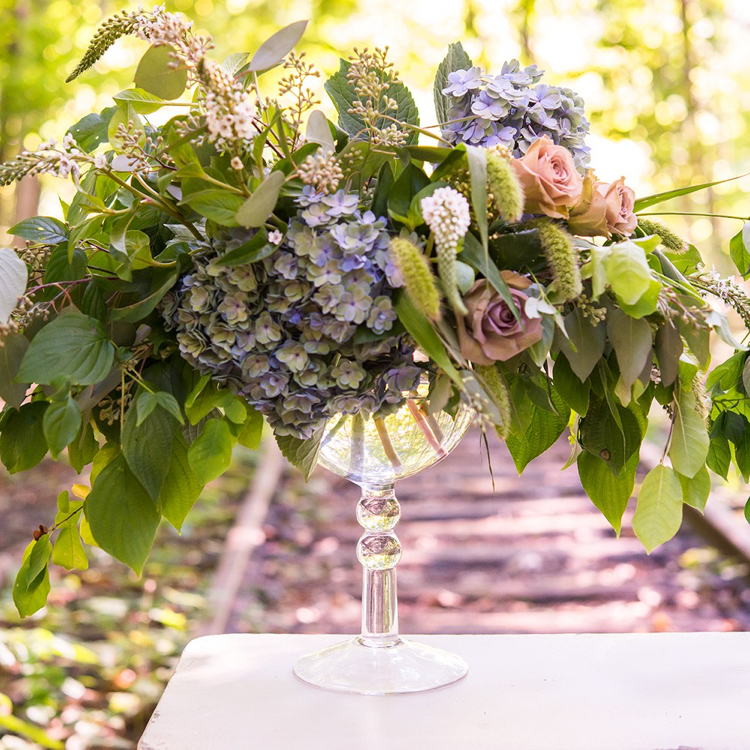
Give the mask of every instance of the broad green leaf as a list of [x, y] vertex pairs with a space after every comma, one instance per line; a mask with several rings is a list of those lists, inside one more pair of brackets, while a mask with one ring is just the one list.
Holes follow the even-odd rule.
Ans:
[[17, 307], [20, 296], [25, 293], [28, 277], [28, 270], [25, 262], [20, 259], [13, 249], [7, 248], [0, 248], [0, 324], [6, 324], [9, 320], [12, 312]]
[[107, 136], [110, 145], [117, 153], [122, 152], [124, 146], [122, 138], [118, 134], [118, 130], [121, 125], [126, 128], [132, 123], [134, 128], [139, 131], [143, 130], [143, 124], [141, 119], [128, 101], [119, 103], [108, 124]]
[[52, 546], [50, 538], [48, 534], [43, 534], [36, 542], [31, 550], [28, 560], [28, 568], [26, 572], [26, 580], [27, 586], [31, 585], [38, 576], [47, 568], [52, 552]]
[[56, 218], [43, 216], [36, 216], [21, 221], [8, 230], [8, 234], [18, 236], [35, 244], [56, 245], [66, 242], [70, 233], [65, 224]]
[[179, 97], [186, 88], [187, 80], [187, 70], [182, 63], [176, 68], [171, 66], [174, 49], [168, 45], [151, 46], [141, 59], [135, 74], [134, 80], [137, 87], [166, 100], [173, 100]]
[[666, 321], [656, 332], [655, 341], [655, 348], [662, 384], [666, 386], [672, 385], [677, 377], [680, 357], [683, 351], [682, 339], [679, 332], [670, 321]]
[[330, 152], [334, 150], [334, 141], [329, 122], [324, 113], [319, 110], [315, 110], [310, 115], [308, 119], [306, 131], [306, 138], [308, 142], [319, 144], [325, 151]]
[[689, 323], [685, 323], [680, 318], [678, 321], [678, 329], [685, 340], [691, 352], [697, 359], [702, 369], [707, 368], [710, 358], [710, 334], [709, 329]]
[[286, 459], [294, 466], [301, 471], [305, 479], [309, 479], [317, 463], [323, 431], [321, 429], [314, 437], [307, 440], [302, 440], [298, 438], [290, 436], [282, 436], [274, 435], [279, 448]]
[[609, 312], [607, 319], [607, 332], [615, 351], [622, 379], [628, 391], [638, 378], [652, 355], [652, 336], [650, 324], [645, 320], [632, 318], [620, 310], [616, 308]]
[[150, 114], [160, 109], [166, 102], [158, 96], [142, 89], [135, 88], [122, 91], [113, 97], [116, 102], [128, 102], [135, 111], [141, 114]]
[[649, 472], [640, 489], [633, 521], [633, 530], [649, 554], [658, 546], [670, 540], [679, 530], [682, 520], [683, 498], [681, 485], [675, 471], [669, 467], [659, 465]]
[[637, 452], [631, 456], [618, 476], [613, 475], [605, 461], [587, 451], [582, 451], [577, 458], [578, 471], [582, 486], [593, 503], [602, 513], [612, 526], [618, 536], [620, 535], [622, 518], [634, 489], [635, 475], [639, 460]]
[[226, 73], [232, 77], [236, 76], [247, 61], [250, 53], [243, 52], [238, 53], [233, 53], [227, 56], [223, 61], [221, 67]]
[[606, 339], [606, 327], [601, 324], [593, 326], [578, 307], [564, 318], [564, 323], [567, 337], [558, 334], [559, 344], [573, 371], [582, 382], [587, 379], [603, 355]]
[[252, 450], [256, 450], [259, 447], [262, 434], [263, 424], [263, 417], [261, 413], [248, 405], [247, 410], [247, 416], [237, 436], [238, 442], [242, 445]]
[[155, 270], [151, 277], [151, 291], [143, 298], [128, 306], [115, 308], [110, 311], [110, 320], [132, 323], [141, 320], [152, 313], [168, 291], [172, 288], [179, 277], [179, 269], [175, 268]]
[[194, 473], [190, 466], [188, 458], [188, 447], [184, 437], [179, 431], [175, 437], [172, 448], [172, 453], [169, 463], [169, 468], [158, 499], [158, 506], [161, 513], [179, 532], [187, 515], [202, 491], [203, 486]]
[[15, 381], [22, 360], [29, 346], [29, 340], [21, 333], [10, 333], [3, 337], [0, 349], [0, 397], [10, 406], [19, 408], [24, 399], [29, 386], [29, 383], [19, 383]]
[[110, 371], [114, 356], [114, 348], [100, 321], [71, 310], [59, 316], [43, 327], [34, 338], [23, 360], [16, 379], [22, 382], [34, 382], [40, 384], [50, 384], [62, 378], [76, 385], [91, 385], [102, 381]]
[[107, 141], [108, 124], [117, 107], [110, 107], [103, 110], [100, 114], [92, 113], [85, 116], [74, 125], [69, 128], [68, 132], [75, 138], [76, 142], [81, 149], [88, 153], [92, 152], [102, 143]]
[[711, 490], [711, 482], [707, 467], [703, 466], [693, 478], [688, 478], [680, 474], [678, 476], [683, 492], [683, 501], [687, 504], [703, 513]]
[[690, 478], [694, 477], [705, 464], [709, 447], [709, 439], [704, 420], [695, 410], [695, 399], [692, 394], [686, 393], [679, 400], [673, 402], [674, 418], [669, 456], [675, 470], [684, 476]]
[[449, 111], [451, 104], [455, 99], [451, 96], [442, 93], [443, 89], [449, 85], [448, 74], [460, 70], [467, 70], [472, 67], [472, 62], [460, 42], [449, 44], [448, 52], [438, 68], [433, 85], [433, 95], [438, 124], [449, 121]]
[[528, 463], [543, 453], [556, 442], [567, 426], [569, 417], [569, 409], [557, 392], [552, 388], [551, 395], [552, 401], [557, 413], [543, 409], [535, 404], [531, 404], [531, 414], [526, 433], [522, 435], [513, 432], [506, 438], [506, 444], [510, 452], [517, 470], [520, 475]]
[[475, 216], [476, 223], [479, 230], [483, 250], [487, 253], [488, 249], [487, 196], [487, 176], [486, 149], [471, 146], [467, 146], [467, 156], [470, 175], [471, 191], [471, 201]]
[[733, 237], [730, 242], [730, 256], [737, 269], [743, 278], [747, 278], [750, 273], [750, 221], [744, 224], [742, 230]]
[[188, 457], [189, 465], [199, 482], [205, 485], [225, 472], [231, 464], [233, 442], [233, 437], [227, 423], [219, 419], [210, 419], [205, 425], [199, 436], [190, 446], [188, 450]]
[[582, 382], [574, 372], [564, 354], [560, 353], [555, 361], [553, 373], [554, 385], [561, 397], [572, 410], [581, 416], [585, 416], [589, 408], [590, 385], [588, 379]]
[[610, 254], [603, 260], [609, 283], [617, 296], [625, 305], [634, 305], [649, 289], [652, 280], [651, 271], [643, 248], [631, 241], [625, 241], [610, 247]]
[[173, 416], [180, 424], [184, 424], [184, 418], [178, 402], [172, 394], [165, 391], [158, 391], [155, 395], [156, 401], [159, 406]]
[[237, 226], [236, 214], [246, 201], [243, 197], [227, 190], [217, 189], [208, 189], [186, 195], [180, 203], [188, 205], [198, 213], [224, 226]]
[[84, 511], [94, 540], [99, 547], [130, 567], [140, 575], [153, 543], [159, 523], [160, 517], [155, 504], [130, 470], [122, 453], [118, 453], [111, 462], [100, 471], [84, 504]]
[[247, 409], [243, 401], [238, 398], [233, 398], [223, 405], [224, 415], [234, 424], [244, 424], [247, 414]]
[[82, 425], [80, 432], [68, 447], [68, 459], [71, 467], [79, 474], [87, 465], [91, 463], [99, 451], [99, 445], [89, 421]]
[[47, 452], [47, 445], [43, 430], [43, 419], [48, 403], [41, 401], [25, 404], [18, 410], [13, 410], [4, 421], [0, 435], [0, 459], [11, 474], [27, 470], [37, 465], [45, 456]]
[[[339, 70], [325, 82], [325, 89], [331, 98], [339, 115], [339, 125], [352, 139], [364, 139], [366, 135], [365, 125], [361, 118], [348, 111], [352, 109], [357, 96], [352, 84], [347, 78], [347, 73], [351, 63], [341, 60]], [[408, 88], [401, 82], [395, 83], [391, 82], [387, 92], [388, 97], [393, 99], [397, 104], [396, 110], [389, 110], [388, 115], [400, 122], [415, 126], [419, 126], [419, 116], [416, 104]], [[418, 138], [418, 132], [412, 128], [402, 127], [396, 124], [398, 128], [407, 134], [406, 145], [416, 145]], [[389, 119], [381, 118], [376, 121], [375, 126], [380, 129], [386, 128], [395, 123]], [[366, 144], [369, 152], [370, 147]]]
[[293, 23], [283, 28], [274, 34], [260, 46], [253, 56], [248, 66], [248, 71], [259, 73], [270, 69], [281, 63], [286, 56], [294, 47], [302, 37], [309, 22], [307, 19]]
[[76, 437], [81, 427], [81, 409], [75, 400], [69, 394], [66, 399], [61, 401], [56, 401], [50, 404], [45, 413], [43, 420], [44, 435], [51, 454], [55, 459]]
[[268, 242], [267, 233], [264, 227], [260, 227], [253, 237], [240, 246], [233, 249], [228, 252], [216, 261], [216, 265], [223, 266], [232, 267], [256, 262], [270, 256], [276, 251], [276, 247]]
[[[27, 578], [32, 554], [38, 542], [33, 540], [26, 548], [23, 558], [23, 562], [16, 577], [13, 589], [13, 600], [19, 613], [23, 617], [30, 616], [46, 605], [46, 601], [50, 590], [49, 572], [47, 566], [29, 585]], [[49, 546], [49, 540], [46, 535], [40, 539], [47, 539], [45, 544]]]
[[711, 470], [725, 480], [727, 480], [728, 472], [731, 462], [731, 450], [727, 438], [721, 435], [711, 437], [706, 463]]
[[123, 454], [131, 471], [155, 502], [158, 498], [168, 471], [174, 436], [177, 424], [173, 416], [163, 409], [155, 409], [138, 425], [138, 408], [131, 408], [126, 412], [121, 437]]
[[77, 515], [64, 522], [59, 528], [59, 533], [55, 542], [52, 558], [52, 562], [69, 570], [73, 569], [84, 570], [88, 569], [88, 560], [82, 542], [77, 523], [78, 519]]
[[256, 189], [251, 196], [244, 201], [236, 210], [234, 218], [239, 225], [246, 227], [261, 227], [273, 212], [276, 206], [279, 194], [286, 178], [282, 171], [272, 171]]
[[[746, 394], [750, 394], [750, 356], [745, 361], [742, 370], [742, 381], [744, 389]], [[1, 391], [0, 395], [2, 395]]]
[[417, 344], [434, 363], [461, 388], [462, 380], [446, 351], [444, 346], [431, 322], [415, 307], [408, 295], [400, 292], [395, 295], [394, 308], [401, 323]]
[[628, 461], [639, 449], [642, 439], [641, 427], [634, 411], [616, 404], [610, 404], [605, 400], [597, 399], [590, 404], [586, 417], [581, 420], [579, 426], [581, 443], [586, 450], [604, 461], [614, 476], [618, 477]]

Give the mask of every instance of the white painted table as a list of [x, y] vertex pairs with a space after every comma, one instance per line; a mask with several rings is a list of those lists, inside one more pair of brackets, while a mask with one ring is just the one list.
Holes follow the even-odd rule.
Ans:
[[343, 636], [267, 635], [225, 635], [200, 638], [189, 643], [138, 747], [144, 750], [501, 750], [750, 750], [750, 633], [699, 633], [691, 634], [453, 636], [421, 636], [418, 640], [454, 651], [470, 663], [469, 676], [460, 683], [431, 693], [382, 697], [342, 695], [311, 688], [297, 681], [290, 670], [297, 657], [341, 640]]

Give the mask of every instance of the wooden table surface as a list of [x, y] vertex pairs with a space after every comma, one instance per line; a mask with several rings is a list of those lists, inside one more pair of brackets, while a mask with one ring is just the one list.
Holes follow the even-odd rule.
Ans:
[[197, 639], [189, 644], [139, 744], [140, 750], [441, 750], [750, 750], [750, 633], [664, 633], [652, 634], [512, 635], [462, 635], [414, 637], [424, 642], [454, 651], [469, 662], [469, 676], [458, 684], [430, 693], [400, 696], [368, 697], [330, 693], [307, 686], [294, 679], [291, 667], [298, 656], [328, 646], [347, 636], [315, 635], [221, 635]]

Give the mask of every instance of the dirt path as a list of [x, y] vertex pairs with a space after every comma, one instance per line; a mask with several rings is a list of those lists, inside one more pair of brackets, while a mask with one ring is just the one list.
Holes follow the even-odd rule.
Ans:
[[[485, 462], [480, 464], [478, 435], [470, 434], [449, 458], [431, 470], [401, 483], [397, 488], [403, 516], [397, 530], [405, 551], [398, 569], [401, 630], [406, 633], [510, 633], [750, 630], [750, 589], [747, 584], [748, 567], [711, 549], [687, 523], [679, 535], [648, 557], [630, 530], [631, 510], [626, 516], [620, 540], [581, 490], [575, 468], [561, 473], [568, 449], [564, 442], [530, 465], [520, 479], [503, 445], [491, 440], [495, 493]], [[255, 549], [228, 621], [227, 631], [288, 632], [356, 632], [359, 625], [360, 567], [353, 554], [360, 530], [353, 517], [358, 489], [320, 469], [307, 486], [290, 474], [273, 502], [263, 528], [267, 541]]]

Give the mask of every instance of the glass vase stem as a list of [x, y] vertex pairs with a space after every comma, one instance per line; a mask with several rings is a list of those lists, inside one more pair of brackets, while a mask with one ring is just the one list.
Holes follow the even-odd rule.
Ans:
[[375, 487], [364, 485], [357, 509], [357, 519], [364, 531], [357, 545], [357, 556], [363, 568], [362, 629], [360, 639], [364, 645], [372, 647], [390, 647], [399, 644], [397, 604], [396, 566], [401, 556], [401, 545], [393, 530], [400, 519], [400, 506], [394, 492], [393, 485]]

